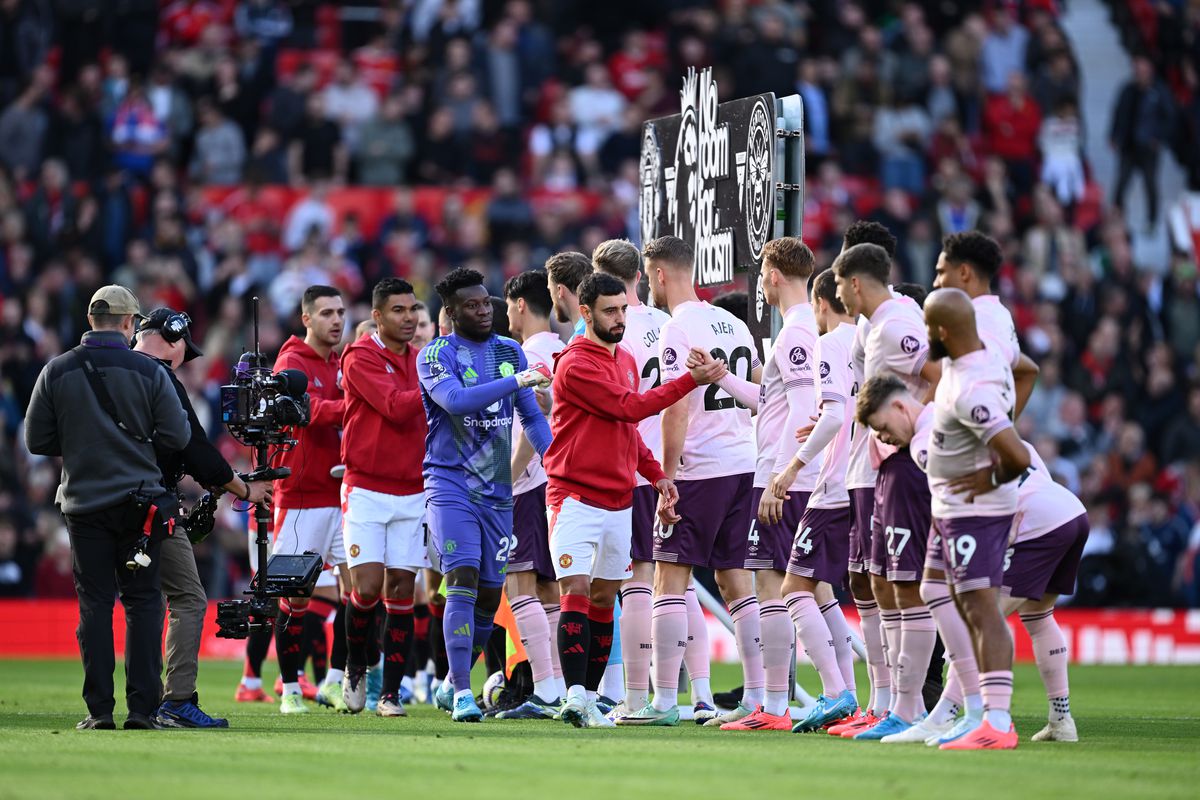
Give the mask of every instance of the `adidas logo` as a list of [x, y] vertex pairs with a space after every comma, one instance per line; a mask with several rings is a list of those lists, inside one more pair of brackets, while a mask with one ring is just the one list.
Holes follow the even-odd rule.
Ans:
[[567, 648], [562, 654], [583, 654], [586, 652], [580, 644], [576, 643]]
[[454, 630], [453, 629], [452, 634], [458, 636], [470, 636], [471, 634], [469, 624], [465, 624]]

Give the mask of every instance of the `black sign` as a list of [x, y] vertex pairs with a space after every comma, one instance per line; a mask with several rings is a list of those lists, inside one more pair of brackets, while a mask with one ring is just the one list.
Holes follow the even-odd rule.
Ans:
[[775, 157], [776, 123], [774, 94], [767, 93], [720, 104], [710, 68], [698, 73], [690, 69], [681, 91], [681, 114], [648, 121], [643, 128], [640, 169], [641, 187], [640, 217], [643, 243], [662, 235], [674, 235], [692, 244], [695, 251], [695, 283], [699, 286], [721, 285], [734, 280], [735, 268], [757, 267], [765, 243], [772, 237], [775, 218]]

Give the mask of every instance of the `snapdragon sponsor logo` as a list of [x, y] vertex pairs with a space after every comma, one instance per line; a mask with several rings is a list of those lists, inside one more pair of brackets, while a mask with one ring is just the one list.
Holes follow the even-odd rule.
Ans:
[[463, 421], [464, 426], [470, 428], [476, 428], [484, 430], [489, 430], [512, 425], [512, 417], [503, 417], [484, 419], [480, 419], [471, 417], [467, 417]]

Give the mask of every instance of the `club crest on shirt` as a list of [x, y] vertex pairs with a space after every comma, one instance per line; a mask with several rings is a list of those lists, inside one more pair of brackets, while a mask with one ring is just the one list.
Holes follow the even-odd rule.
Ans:
[[670, 366], [676, 363], [677, 359], [677, 354], [673, 348], [668, 347], [663, 350], [662, 360], [665, 365]]
[[982, 405], [978, 405], [971, 409], [971, 417], [974, 422], [978, 424], [983, 424], [989, 421], [991, 416], [991, 413], [987, 407]]
[[514, 365], [507, 361], [503, 361], [498, 368], [499, 372], [502, 377], [512, 377], [515, 373]]
[[820, 377], [825, 378], [829, 376], [831, 370], [828, 362], [822, 361], [820, 364]]
[[908, 354], [916, 353], [920, 346], [919, 340], [915, 336], [907, 335], [901, 339], [901, 347], [904, 352]]
[[360, 553], [360, 546], [357, 544], [352, 544], [349, 551], [349, 555], [352, 557], [357, 557]]
[[570, 568], [573, 563], [573, 559], [572, 555], [564, 553], [559, 557], [558, 562], [560, 567], [564, 569]]
[[789, 353], [789, 359], [793, 365], [802, 365], [806, 363], [809, 356], [803, 347], [798, 346], [791, 349]]

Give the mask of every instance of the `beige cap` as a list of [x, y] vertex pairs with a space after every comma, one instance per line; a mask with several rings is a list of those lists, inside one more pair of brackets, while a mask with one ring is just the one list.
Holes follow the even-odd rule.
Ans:
[[132, 315], [143, 318], [138, 300], [130, 290], [122, 286], [114, 284], [102, 287], [94, 293], [90, 301], [88, 310], [88, 314]]

